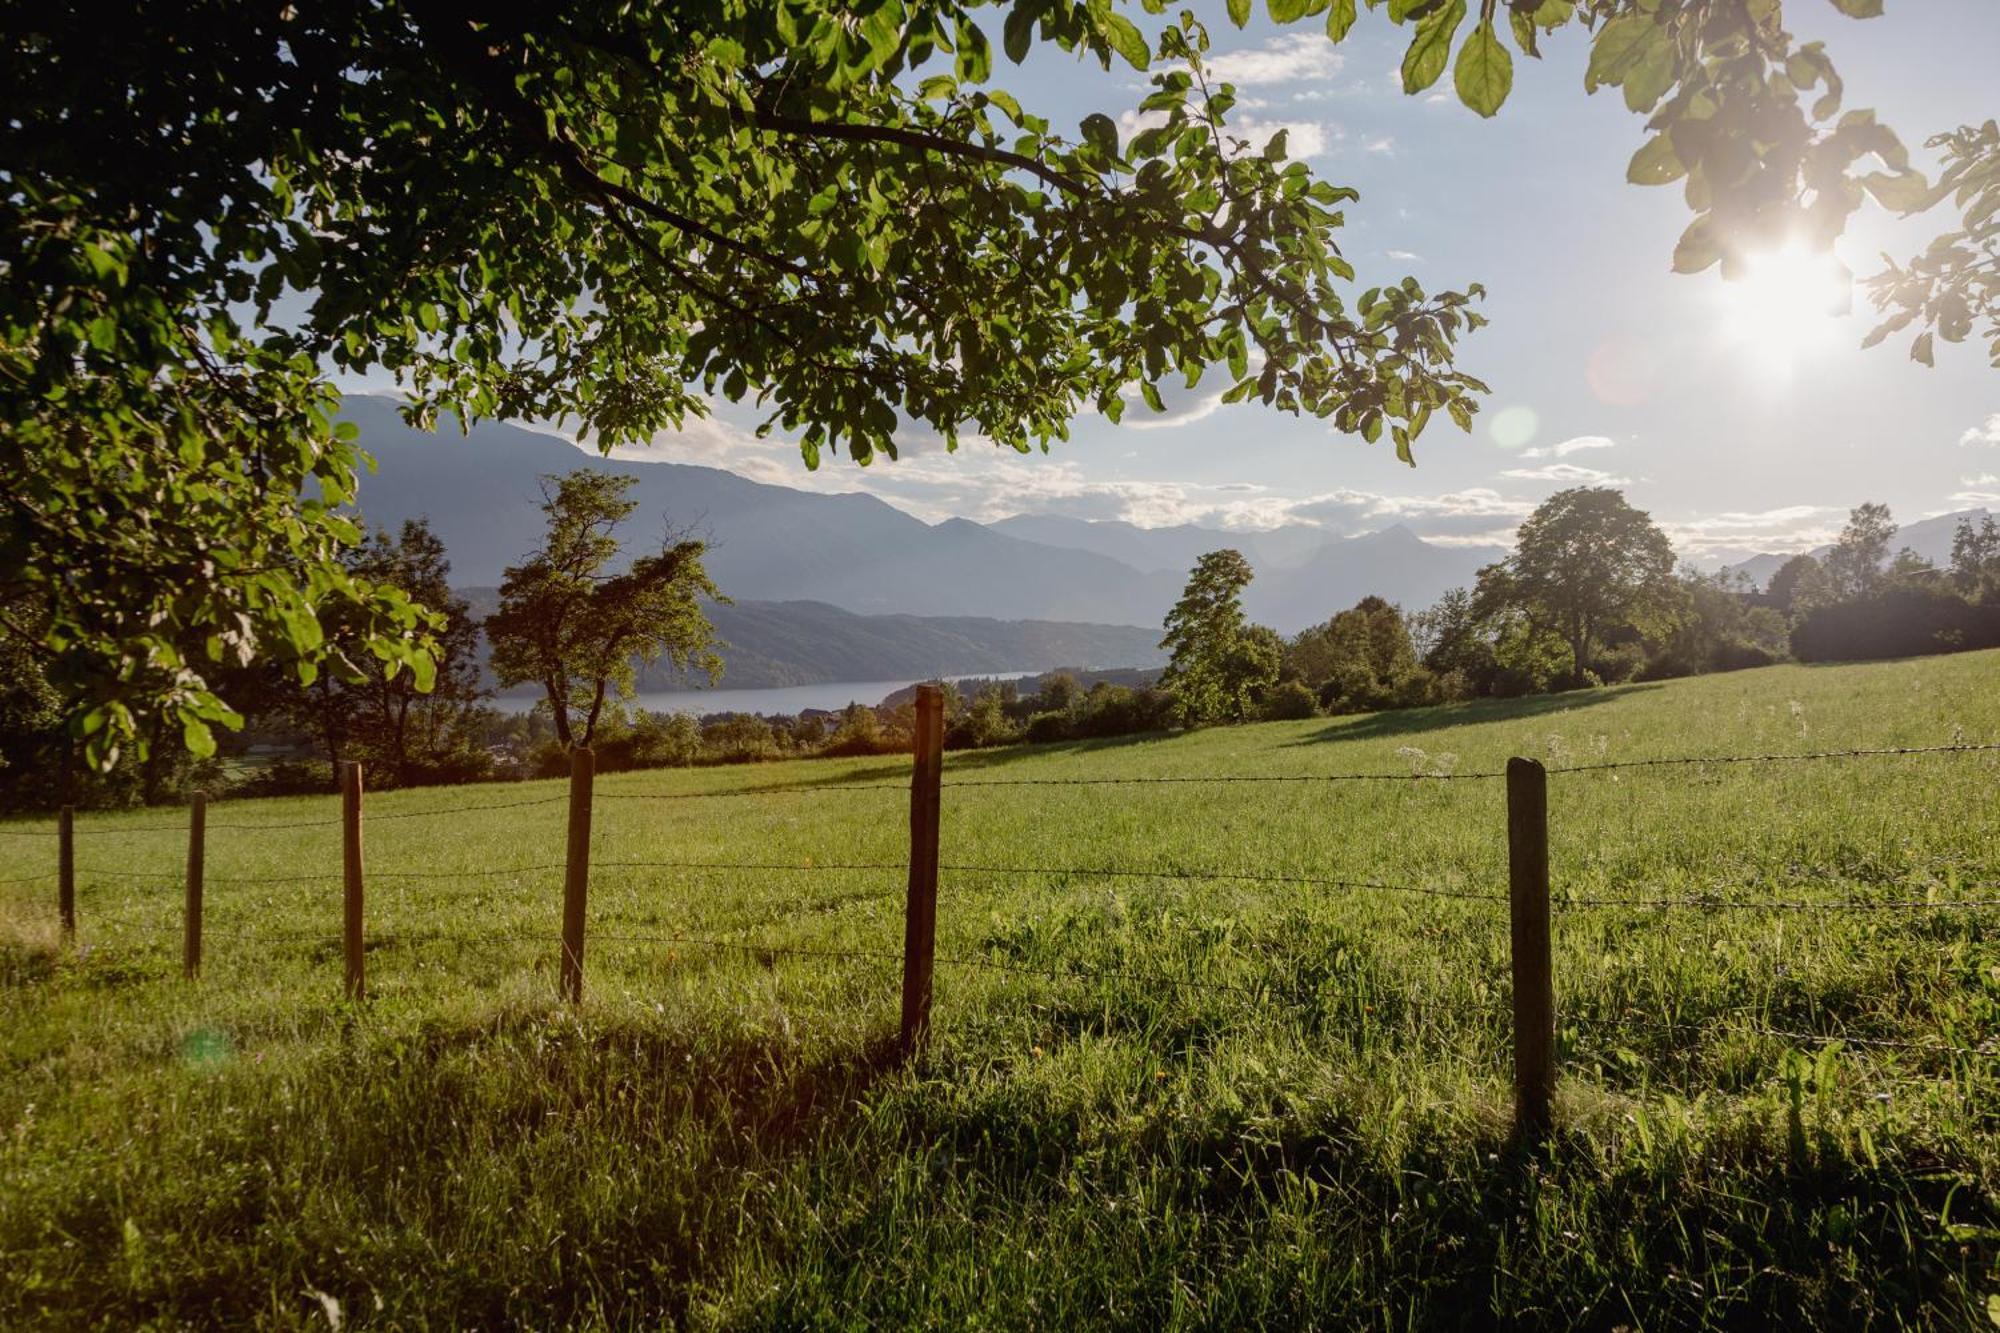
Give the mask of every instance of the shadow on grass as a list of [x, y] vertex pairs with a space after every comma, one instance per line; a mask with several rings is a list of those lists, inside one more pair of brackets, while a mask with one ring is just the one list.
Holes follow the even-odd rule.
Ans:
[[[948, 750], [945, 755], [944, 784], [950, 785], [953, 773], [978, 773], [1027, 760], [1059, 755], [1075, 755], [1117, 751], [1143, 744], [1173, 741], [1193, 733], [1148, 732], [1122, 736], [1033, 744], [1021, 744], [978, 750]], [[792, 780], [754, 784], [728, 789], [728, 793], [779, 794], [800, 789], [864, 786], [883, 783], [908, 782], [911, 770], [909, 758], [899, 755], [881, 755], [875, 761], [836, 776], [809, 773]]]
[[1404, 737], [1472, 725], [1525, 720], [1611, 703], [1637, 694], [1662, 689], [1661, 683], [1645, 683], [1598, 689], [1529, 696], [1508, 700], [1488, 699], [1416, 709], [1395, 710], [1332, 720], [1326, 727], [1288, 744], [1299, 747], [1333, 742]]

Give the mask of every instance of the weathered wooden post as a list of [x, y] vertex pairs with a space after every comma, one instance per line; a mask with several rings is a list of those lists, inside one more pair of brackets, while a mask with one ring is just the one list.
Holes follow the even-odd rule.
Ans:
[[62, 935], [65, 941], [73, 941], [76, 934], [74, 833], [74, 806], [64, 805], [59, 809], [58, 830], [58, 904]]
[[184, 976], [190, 980], [197, 979], [202, 965], [203, 885], [205, 862], [205, 820], [207, 797], [206, 792], [196, 791], [191, 794], [189, 836], [187, 855], [184, 931]]
[[938, 683], [919, 686], [916, 701], [914, 755], [911, 793], [909, 874], [906, 907], [901, 1024], [901, 1048], [905, 1056], [913, 1055], [926, 1040], [932, 999], [940, 837], [942, 751], [943, 739], [943, 689]]
[[343, 839], [345, 994], [352, 1000], [362, 999], [365, 993], [362, 819], [362, 767], [358, 761], [344, 761], [340, 767]]
[[1508, 826], [1517, 1139], [1530, 1142], [1544, 1139], [1552, 1127], [1551, 1106], [1555, 1084], [1555, 1015], [1552, 970], [1546, 771], [1541, 763], [1513, 757], [1506, 767]]
[[570, 1003], [581, 1003], [583, 989], [583, 971], [594, 770], [594, 753], [589, 747], [573, 748], [562, 928], [561, 990]]

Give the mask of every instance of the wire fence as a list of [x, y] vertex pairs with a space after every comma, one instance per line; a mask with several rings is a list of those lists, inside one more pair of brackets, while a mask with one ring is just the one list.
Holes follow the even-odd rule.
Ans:
[[[1634, 770], [1965, 757], [2000, 752], [2000, 742], [1855, 748], [1788, 753], [1675, 755], [1552, 766], [1515, 759], [1503, 770], [1476, 771], [945, 777], [935, 729], [926, 755], [921, 733], [916, 769], [909, 784], [870, 781], [756, 785], [670, 792], [595, 792], [586, 750], [567, 794], [385, 811], [368, 815], [368, 822], [442, 819], [566, 804], [570, 819], [566, 857], [497, 867], [364, 869], [360, 853], [359, 777], [338, 813], [325, 819], [78, 825], [67, 812], [52, 835], [61, 842], [57, 869], [0, 877], [0, 886], [58, 883], [65, 935], [75, 936], [74, 888], [78, 878], [185, 884], [188, 972], [198, 974], [201, 937], [313, 941], [348, 954], [350, 994], [361, 995], [361, 956], [371, 941], [362, 916], [362, 884], [516, 880], [544, 875], [564, 882], [563, 934], [500, 929], [378, 931], [375, 943], [514, 942], [559, 947], [567, 993], [580, 998], [589, 875], [594, 871], [705, 876], [908, 875], [907, 886], [786, 902], [782, 915], [759, 925], [904, 896], [906, 935], [902, 951], [632, 929], [605, 920], [586, 936], [592, 943], [742, 955], [771, 968], [784, 959], [901, 966], [905, 971], [904, 1038], [913, 1047], [927, 1028], [933, 967], [1073, 984], [1229, 995], [1265, 1004], [1285, 1001], [1288, 988], [1276, 977], [1227, 979], [1214, 975], [1215, 957], [1181, 971], [1079, 962], [1048, 966], [993, 951], [941, 953], [934, 946], [941, 876], [951, 877], [943, 896], [1090, 882], [1226, 886], [1242, 892], [1337, 894], [1381, 901], [1440, 899], [1505, 908], [1513, 943], [1514, 1024], [1545, 1025], [1553, 1053], [1557, 1017], [1552, 997], [1543, 1016], [1522, 1007], [1521, 996], [1554, 989], [1548, 976], [1533, 976], [1536, 934], [1546, 973], [1550, 921], [1572, 914], [1631, 912], [1976, 914], [2000, 909], [2000, 881], [1966, 881], [1955, 872], [1885, 885], [1879, 894], [1858, 893], [1850, 877], [1807, 867], [1779, 894], [1738, 885], [1684, 892], [1552, 893], [1548, 869], [1546, 780]], [[1073, 865], [949, 860], [939, 855], [938, 804], [946, 793], [969, 789], [1236, 788], [1275, 784], [1505, 782], [1508, 791], [1510, 868], [1505, 886], [1482, 888], [1448, 875], [1433, 882], [1331, 876], [1286, 868], [1116, 864]], [[591, 814], [614, 803], [745, 800], [894, 791], [912, 797], [910, 857], [896, 860], [593, 859]], [[210, 929], [201, 919], [206, 886], [324, 884], [343, 883], [347, 920], [344, 931]], [[347, 859], [337, 870], [272, 875], [207, 875], [200, 839], [210, 832], [274, 833], [340, 828]], [[73, 839], [174, 833], [192, 838], [187, 870], [76, 865]], [[2000, 1054], [2000, 1045], [1802, 1030], [1761, 1023], [1749, 1031], [1776, 1041], [1968, 1057]], [[1657, 1032], [1708, 1032], [1735, 1016], [1717, 1014], [1704, 1026], [1630, 1014], [1616, 1022]], [[1563, 1017], [1563, 1032], [1591, 1037], [1605, 1019], [1594, 1014]], [[6, 838], [50, 840], [51, 829], [0, 828]], [[1537, 1071], [1517, 1071], [1517, 1083], [1531, 1092]]]

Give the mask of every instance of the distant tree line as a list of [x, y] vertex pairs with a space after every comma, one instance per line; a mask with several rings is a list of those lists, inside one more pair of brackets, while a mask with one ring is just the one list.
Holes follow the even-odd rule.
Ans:
[[1991, 516], [1958, 524], [1950, 565], [1940, 570], [1908, 548], [1890, 554], [1896, 527], [1887, 505], [1862, 504], [1825, 557], [1794, 556], [1758, 591], [1746, 577], [1680, 567], [1667, 535], [1614, 488], [1578, 487], [1554, 494], [1523, 523], [1510, 556], [1479, 571], [1473, 588], [1451, 590], [1432, 607], [1410, 614], [1375, 595], [1288, 639], [1244, 619], [1240, 600], [1252, 572], [1239, 552], [1203, 555], [1165, 626], [1172, 660], [1163, 678], [1172, 718], [1180, 726], [1356, 713], [1736, 670], [1784, 661], [1856, 660], [2000, 646], [2000, 532]]

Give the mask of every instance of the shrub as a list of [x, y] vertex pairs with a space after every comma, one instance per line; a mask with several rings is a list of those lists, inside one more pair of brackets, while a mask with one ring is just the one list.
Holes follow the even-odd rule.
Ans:
[[1026, 739], [1032, 743], [1048, 743], [1071, 739], [1071, 721], [1068, 713], [1052, 712], [1042, 712], [1034, 715], [1029, 719], [1026, 730]]
[[1319, 710], [1314, 694], [1303, 682], [1294, 679], [1282, 681], [1267, 691], [1261, 703], [1261, 715], [1266, 721], [1299, 720], [1317, 716]]

